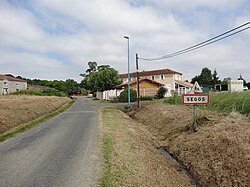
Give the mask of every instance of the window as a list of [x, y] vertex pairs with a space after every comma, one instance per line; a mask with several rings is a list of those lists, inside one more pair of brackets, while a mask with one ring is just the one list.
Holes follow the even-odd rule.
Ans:
[[160, 75], [160, 79], [163, 80], [165, 79], [165, 76], [164, 75]]
[[155, 76], [153, 74], [151, 78], [153, 79], [151, 80], [155, 80]]

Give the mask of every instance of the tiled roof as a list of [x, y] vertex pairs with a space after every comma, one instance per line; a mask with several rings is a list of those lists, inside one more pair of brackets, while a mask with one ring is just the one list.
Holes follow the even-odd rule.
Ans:
[[[160, 86], [164, 86], [164, 84], [158, 82], [153, 80], [151, 80], [147, 78], [142, 78], [138, 80], [140, 81], [139, 82], [143, 81], [144, 80], [149, 81], [155, 84], [158, 84]], [[123, 83], [114, 87], [115, 88], [121, 88], [128, 85], [127, 81], [126, 83]], [[135, 80], [133, 81], [132, 82], [131, 80], [130, 85], [133, 84], [134, 84], [138, 81]]]
[[19, 82], [27, 82], [27, 81], [20, 79], [10, 76], [8, 76], [0, 74], [0, 80], [5, 80]]
[[[169, 74], [177, 74], [182, 75], [182, 73], [169, 69], [162, 69], [158, 70], [154, 70], [148, 71], [139, 72], [139, 76], [149, 76], [154, 75]], [[128, 78], [128, 74], [119, 74], [119, 77], [122, 78]], [[136, 77], [136, 72], [132, 72], [134, 73], [130, 73], [131, 78], [132, 77]]]
[[175, 80], [175, 82], [188, 87], [193, 87], [193, 84], [191, 83], [178, 80]]

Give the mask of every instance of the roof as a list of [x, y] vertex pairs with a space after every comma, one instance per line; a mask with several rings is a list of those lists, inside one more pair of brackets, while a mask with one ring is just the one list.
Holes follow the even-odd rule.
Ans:
[[[158, 82], [153, 80], [151, 80], [147, 78], [143, 78], [139, 79], [139, 82], [144, 81], [148, 81], [152, 83], [157, 84], [160, 86], [164, 86], [164, 84]], [[126, 83], [123, 83], [114, 87], [115, 88], [120, 88], [124, 87], [128, 85], [127, 81]], [[134, 84], [138, 81], [135, 80], [133, 81], [132, 82], [131, 80], [130, 85], [133, 84]]]
[[[158, 70], [154, 70], [148, 71], [139, 72], [139, 76], [147, 76], [154, 75], [169, 74], [177, 74], [182, 75], [182, 73], [169, 69], [162, 69]], [[122, 78], [128, 78], [128, 74], [127, 73], [125, 74], [119, 74], [119, 77]], [[136, 72], [132, 72], [134, 73], [130, 73], [131, 78], [132, 77], [136, 77]]]
[[175, 80], [175, 82], [181, 85], [188, 87], [193, 87], [193, 84], [191, 83], [178, 80]]
[[0, 74], [0, 80], [5, 80], [19, 82], [28, 82], [26, 80], [20, 79], [10, 76], [8, 76]]

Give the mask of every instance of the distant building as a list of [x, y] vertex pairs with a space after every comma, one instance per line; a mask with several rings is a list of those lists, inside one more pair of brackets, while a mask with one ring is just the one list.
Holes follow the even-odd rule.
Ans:
[[228, 91], [232, 92], [237, 91], [243, 91], [243, 86], [244, 88], [243, 84], [243, 80], [228, 80]]
[[10, 76], [2, 75], [0, 73], [0, 95], [6, 95], [10, 93], [13, 93], [18, 91], [27, 89], [27, 81]]

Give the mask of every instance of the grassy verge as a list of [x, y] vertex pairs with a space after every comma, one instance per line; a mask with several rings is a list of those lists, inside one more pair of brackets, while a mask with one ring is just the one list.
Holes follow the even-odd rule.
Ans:
[[[250, 92], [229, 92], [225, 93], [214, 93], [210, 94], [210, 104], [205, 107], [207, 108], [221, 112], [229, 113], [235, 111], [233, 112], [238, 112], [244, 115], [246, 115], [248, 116], [250, 112]], [[165, 100], [164, 103], [173, 104], [181, 104], [181, 97], [170, 97]]]
[[103, 130], [103, 136], [102, 140], [103, 144], [103, 164], [101, 183], [100, 187], [123, 187], [140, 186], [149, 187], [153, 186], [162, 187], [171, 187], [192, 186], [188, 178], [185, 174], [179, 172], [177, 168], [172, 165], [169, 161], [160, 155], [159, 151], [156, 147], [156, 143], [151, 134], [147, 131], [143, 125], [134, 121], [121, 111], [116, 109], [107, 108], [101, 110], [101, 114]]
[[31, 121], [31, 122], [26, 123], [14, 129], [4, 133], [5, 134], [0, 135], [0, 142], [2, 142], [9, 138], [16, 136], [16, 135], [26, 131], [39, 124], [50, 119], [55, 116], [61, 113], [71, 106], [75, 101], [75, 99], [73, 99], [65, 105], [59, 109], [53, 112], [42, 116], [36, 119]]

